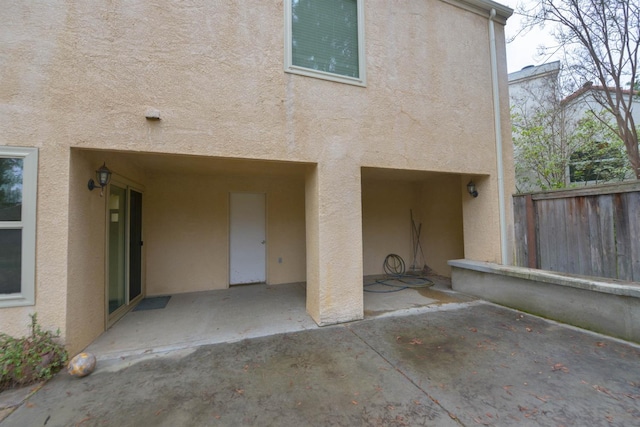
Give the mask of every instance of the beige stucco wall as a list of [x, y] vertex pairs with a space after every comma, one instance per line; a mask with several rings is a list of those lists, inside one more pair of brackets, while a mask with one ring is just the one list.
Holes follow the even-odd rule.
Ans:
[[363, 258], [364, 275], [376, 275], [383, 274], [383, 263], [386, 256], [393, 253], [402, 257], [405, 262], [407, 268], [409, 268], [413, 259], [413, 249], [411, 243], [411, 231], [410, 210], [413, 210], [414, 219], [418, 225], [420, 221], [417, 210], [416, 189], [417, 184], [411, 182], [387, 180], [372, 180], [363, 182], [362, 189], [362, 200]]
[[267, 283], [275, 284], [305, 281], [304, 179], [291, 177], [192, 175], [162, 175], [155, 173], [150, 175], [146, 187], [144, 206], [145, 216], [144, 233], [147, 261], [146, 288], [148, 296], [228, 288], [229, 282], [229, 193], [234, 192], [266, 193], [267, 215]]
[[[72, 325], [87, 314], [80, 303], [98, 296], [85, 287], [96, 278], [97, 254], [87, 250], [100, 230], [89, 230], [88, 218], [98, 210], [95, 193], [82, 192], [88, 178], [77, 180], [104, 161], [115, 170], [150, 187], [146, 196], [151, 207], [163, 205], [142, 172], [118, 153], [70, 162], [70, 148], [77, 148], [287, 161], [315, 164], [304, 179], [307, 309], [320, 325], [362, 317], [363, 242], [360, 167], [425, 170], [458, 174], [461, 195], [469, 177], [477, 177], [481, 196], [472, 200], [461, 197], [465, 257], [500, 262], [495, 145], [489, 52], [488, 9], [478, 13], [438, 0], [394, 2], [371, 0], [365, 2], [367, 88], [358, 87], [283, 73], [283, 10], [281, 1], [221, 2], [163, 2], [162, 6], [141, 0], [105, 3], [101, 1], [69, 2], [40, 0], [27, 3], [11, 2], [0, 9], [0, 53], [4, 59], [0, 67], [0, 144], [40, 147], [38, 205], [36, 306], [0, 310], [1, 330], [14, 333], [24, 330], [30, 312], [37, 311], [46, 325], [58, 326], [75, 342], [86, 341], [95, 334]], [[502, 121], [507, 189], [505, 199], [512, 193], [512, 171], [503, 26], [497, 25]], [[159, 108], [162, 120], [150, 122], [143, 117], [148, 107]], [[289, 279], [277, 266], [270, 269], [278, 281]], [[200, 188], [188, 173], [176, 178]], [[167, 191], [177, 192], [180, 184], [166, 182]], [[79, 222], [85, 236], [71, 237]], [[165, 219], [146, 216], [150, 226]], [[215, 285], [199, 279], [198, 288]]]
[[[99, 189], [89, 193], [87, 186], [88, 179], [94, 177], [97, 162], [89, 153], [75, 150], [71, 152], [71, 164], [69, 184], [69, 229], [68, 268], [69, 278], [66, 291], [68, 314], [65, 324], [66, 328], [66, 343], [73, 348], [81, 347], [95, 338], [105, 329], [105, 213], [104, 198], [99, 197]], [[39, 307], [43, 306], [42, 302], [37, 300]]]
[[451, 268], [446, 262], [452, 259], [460, 259], [465, 257], [465, 249], [463, 231], [463, 201], [470, 198], [466, 191], [460, 191], [459, 182], [460, 177], [453, 175], [441, 175], [432, 178], [421, 186], [420, 197], [420, 216], [422, 225], [421, 234], [421, 243], [428, 267], [438, 274], [451, 277]]
[[[69, 278], [66, 289], [66, 308], [67, 316], [62, 328], [65, 332], [65, 340], [71, 351], [80, 350], [105, 330], [105, 286], [106, 210], [107, 190], [102, 198], [99, 189], [89, 192], [87, 186], [88, 180], [95, 177], [95, 170], [104, 162], [112, 166], [114, 174], [137, 183], [145, 182], [145, 173], [127, 156], [119, 153], [79, 150], [70, 150], [69, 196], [68, 253], [67, 261]], [[37, 300], [37, 311], [50, 309], [46, 301]]]
[[[37, 313], [38, 321], [43, 327], [53, 330], [60, 328], [62, 338], [65, 338], [67, 312], [66, 299], [67, 295], [66, 286], [67, 281], [68, 217], [69, 208], [67, 188], [69, 169], [69, 152], [55, 147], [40, 147], [39, 158], [39, 171], [37, 213], [47, 212], [46, 216], [38, 214], [36, 226], [35, 297], [37, 305], [0, 309], [0, 331], [16, 336], [27, 335], [30, 322], [29, 314]], [[0, 138], [12, 136], [13, 130], [0, 123]], [[16, 143], [10, 145], [32, 146], [27, 138], [13, 138]], [[4, 117], [0, 112], [0, 121]]]
[[460, 176], [449, 174], [435, 174], [421, 180], [404, 180], [380, 177], [363, 181], [362, 201], [363, 211], [363, 263], [365, 275], [375, 275], [384, 274], [383, 263], [386, 256], [392, 253], [401, 256], [405, 263], [407, 271], [411, 269], [414, 259], [414, 249], [412, 245], [412, 231], [411, 216], [420, 234], [420, 242], [424, 257], [418, 253], [415, 266], [417, 270], [423, 269], [425, 263], [436, 274], [450, 276], [451, 269], [446, 262], [451, 259], [459, 259], [464, 257], [464, 249], [462, 215], [462, 200], [470, 196], [461, 192], [459, 186]]

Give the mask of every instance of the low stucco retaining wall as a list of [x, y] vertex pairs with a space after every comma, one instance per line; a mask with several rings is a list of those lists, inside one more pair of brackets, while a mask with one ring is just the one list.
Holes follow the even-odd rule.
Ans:
[[640, 343], [640, 285], [636, 283], [562, 274], [548, 271], [467, 260], [452, 260], [448, 262], [452, 269], [452, 286], [454, 290], [480, 297], [492, 302], [565, 323], [623, 339]]

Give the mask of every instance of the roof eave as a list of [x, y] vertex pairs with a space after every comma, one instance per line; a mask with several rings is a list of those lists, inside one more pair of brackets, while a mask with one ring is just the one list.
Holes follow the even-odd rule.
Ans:
[[491, 0], [441, 0], [447, 3], [454, 5], [487, 17], [489, 17], [492, 9], [495, 9], [496, 13], [494, 20], [500, 24], [505, 25], [507, 20], [513, 13], [513, 9], [498, 3]]

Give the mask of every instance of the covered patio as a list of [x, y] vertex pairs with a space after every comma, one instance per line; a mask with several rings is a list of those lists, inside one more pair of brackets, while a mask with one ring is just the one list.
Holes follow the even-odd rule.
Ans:
[[[354, 320], [380, 313], [431, 304], [431, 298], [402, 298], [403, 293], [387, 298], [360, 295], [361, 278], [384, 274], [383, 261], [389, 253], [404, 258], [408, 272], [427, 271], [434, 275], [451, 276], [447, 260], [464, 258], [465, 207], [473, 199], [464, 192], [468, 176], [454, 173], [363, 167], [355, 189], [339, 193], [325, 192], [317, 181], [317, 164], [153, 153], [72, 149], [70, 211], [67, 341], [75, 353], [94, 341], [101, 344], [95, 353], [154, 351], [176, 346], [231, 341], [250, 337]], [[99, 164], [108, 165], [114, 175], [102, 195], [87, 191], [86, 180]], [[131, 312], [144, 298], [172, 296], [165, 309]], [[329, 206], [345, 197], [354, 216], [349, 217], [344, 207], [323, 213], [318, 209]], [[324, 231], [319, 222], [330, 221], [338, 230]], [[321, 256], [320, 247], [328, 242], [325, 255], [338, 258], [332, 261]], [[317, 317], [320, 305], [325, 310], [328, 317]], [[378, 306], [374, 301], [393, 301], [388, 305]], [[116, 331], [123, 330], [116, 340], [109, 337]], [[355, 317], [341, 317], [343, 312], [353, 313]], [[149, 318], [153, 329], [143, 325]], [[249, 283], [263, 284], [243, 289]], [[250, 199], [258, 204], [244, 205]]]

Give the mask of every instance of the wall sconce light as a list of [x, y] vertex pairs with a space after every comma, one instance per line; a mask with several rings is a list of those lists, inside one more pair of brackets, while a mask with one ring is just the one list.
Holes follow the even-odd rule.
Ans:
[[112, 173], [107, 167], [104, 162], [103, 164], [96, 172], [97, 184], [92, 178], [88, 182], [88, 189], [91, 191], [96, 188], [100, 187], [101, 191], [100, 196], [103, 197], [103, 190], [105, 186], [109, 183]]
[[479, 194], [473, 181], [470, 181], [467, 185], [467, 190], [470, 195], [475, 198]]

